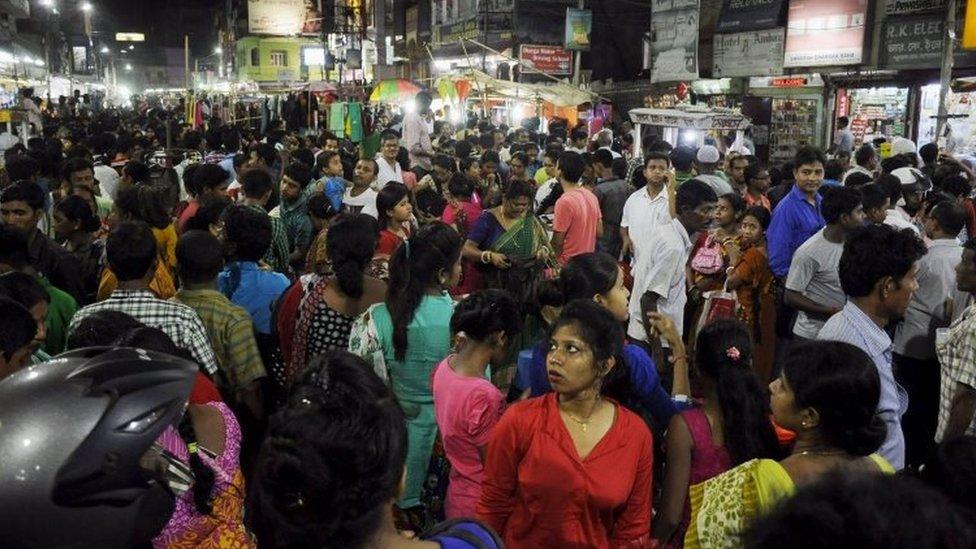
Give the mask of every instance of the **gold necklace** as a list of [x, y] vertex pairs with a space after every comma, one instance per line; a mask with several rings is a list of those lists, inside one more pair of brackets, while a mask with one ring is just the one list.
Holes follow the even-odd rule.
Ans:
[[593, 416], [597, 407], [599, 403], [599, 398], [598, 398], [589, 418], [585, 420], [581, 420], [563, 409], [563, 413], [571, 420], [580, 426], [581, 430], [585, 433], [587, 430], [588, 424], [593, 420]]
[[800, 456], [822, 456], [841, 455], [847, 452], [841, 451], [825, 451], [809, 450], [805, 450], [794, 454]]

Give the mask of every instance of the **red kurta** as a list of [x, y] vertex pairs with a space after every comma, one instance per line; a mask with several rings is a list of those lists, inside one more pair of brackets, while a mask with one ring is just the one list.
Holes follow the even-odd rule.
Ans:
[[570, 435], [559, 413], [556, 393], [517, 403], [510, 408], [494, 428], [488, 447], [481, 498], [477, 508], [477, 516], [500, 533], [509, 549], [546, 547], [583, 548], [650, 547], [650, 538], [652, 464], [652, 437], [644, 422], [636, 415], [616, 403], [616, 418], [611, 428], [584, 460], [580, 460]]

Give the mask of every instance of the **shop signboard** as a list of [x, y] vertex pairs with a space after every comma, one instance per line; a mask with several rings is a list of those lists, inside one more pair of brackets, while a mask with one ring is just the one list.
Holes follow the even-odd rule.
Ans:
[[[936, 14], [931, 15], [892, 17], [886, 19], [883, 29], [879, 59], [879, 66], [888, 69], [938, 68], [941, 64], [943, 48], [944, 24], [943, 16]], [[976, 66], [976, 52], [966, 51], [957, 51], [955, 55], [955, 63], [957, 67]]]
[[697, 54], [699, 25], [699, 0], [652, 0], [651, 9], [652, 44], [653, 58], [651, 68], [651, 83], [692, 80], [697, 79], [699, 74]]
[[724, 0], [716, 32], [720, 33], [741, 32], [752, 30], [768, 29], [780, 26], [784, 7], [787, 3], [782, 0]]
[[783, 73], [784, 29], [776, 29], [730, 34], [715, 35], [713, 57], [713, 76], [717, 78], [728, 77], [741, 77], [765, 75], [775, 75]]
[[946, 0], [885, 0], [885, 13], [887, 16], [898, 15], [928, 11], [943, 10], [946, 6]]
[[520, 59], [525, 66], [550, 75], [563, 76], [572, 74], [573, 53], [559, 46], [522, 44], [520, 48]]
[[810, 67], [860, 64], [863, 57], [866, 15], [868, 7], [868, 0], [795, 0], [790, 3], [788, 13], [788, 25], [785, 48], [784, 67]]
[[566, 8], [564, 46], [566, 50], [583, 51], [589, 51], [591, 43], [592, 25], [592, 11], [587, 9], [573, 8]]
[[321, 18], [318, 0], [248, 0], [248, 30], [250, 34], [283, 35], [316, 34], [321, 30]]
[[433, 28], [433, 32], [432, 41], [434, 45], [438, 45], [452, 43], [456, 43], [463, 40], [472, 39], [477, 39], [480, 35], [476, 17], [472, 17], [466, 20]]

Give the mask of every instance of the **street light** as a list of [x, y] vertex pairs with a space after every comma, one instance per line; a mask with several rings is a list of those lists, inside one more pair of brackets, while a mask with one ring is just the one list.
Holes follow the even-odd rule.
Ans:
[[135, 49], [135, 46], [133, 45], [129, 45], [128, 49], [130, 50], [130, 51]]
[[86, 1], [81, 4], [80, 9], [85, 12], [91, 12], [93, 9], [93, 5], [89, 2]]
[[124, 67], [126, 71], [131, 71], [132, 69], [132, 65], [128, 63]]
[[223, 53], [222, 47], [218, 46], [214, 48], [214, 54], [219, 54]]
[[40, 3], [43, 6], [49, 8], [53, 8], [54, 6], [54, 0], [41, 0]]
[[101, 50], [99, 51], [103, 54], [108, 54], [110, 51], [108, 47], [106, 46], [102, 46]]

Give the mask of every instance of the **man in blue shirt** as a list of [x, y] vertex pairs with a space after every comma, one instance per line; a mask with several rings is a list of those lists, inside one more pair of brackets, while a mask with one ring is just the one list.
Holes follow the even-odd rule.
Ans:
[[770, 226], [766, 234], [768, 246], [770, 268], [776, 277], [785, 277], [788, 272], [794, 252], [811, 236], [826, 225], [820, 210], [821, 198], [818, 192], [824, 178], [825, 155], [819, 150], [813, 147], [802, 147], [797, 152], [794, 162], [794, 173], [795, 183], [792, 189], [774, 209]]
[[918, 289], [918, 260], [927, 253], [925, 246], [915, 234], [907, 230], [898, 231], [887, 225], [872, 225], [854, 231], [846, 240], [839, 267], [839, 278], [848, 301], [842, 310], [830, 318], [819, 332], [818, 339], [848, 342], [864, 350], [874, 360], [880, 379], [880, 396], [876, 411], [886, 426], [887, 434], [878, 452], [897, 470], [905, 467], [905, 442], [900, 419], [908, 408], [908, 395], [894, 378], [892, 366], [892, 341], [884, 329], [889, 322], [903, 317], [914, 292]]

